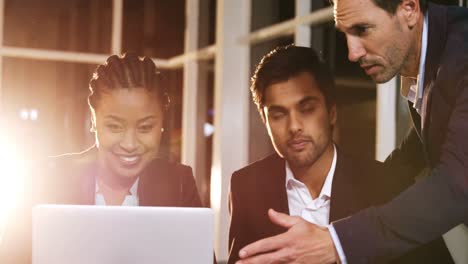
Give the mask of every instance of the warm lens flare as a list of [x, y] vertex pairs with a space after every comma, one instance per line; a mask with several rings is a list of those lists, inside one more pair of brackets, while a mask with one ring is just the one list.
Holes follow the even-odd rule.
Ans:
[[[25, 162], [20, 160], [17, 150], [14, 145], [9, 142], [4, 138], [0, 138], [0, 167], [2, 170], [0, 173], [0, 231], [3, 229], [8, 217], [11, 212], [19, 202], [19, 200], [22, 196], [24, 189], [24, 176], [25, 168], [24, 166]], [[1, 231], [0, 236], [1, 238]]]

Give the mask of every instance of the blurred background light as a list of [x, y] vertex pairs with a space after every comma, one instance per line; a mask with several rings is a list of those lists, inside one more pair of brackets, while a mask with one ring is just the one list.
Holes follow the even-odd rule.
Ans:
[[204, 136], [207, 137], [211, 137], [209, 136], [213, 135], [214, 131], [215, 130], [213, 125], [209, 123], [204, 123]]
[[38, 118], [38, 114], [39, 114], [37, 109], [31, 109], [29, 115], [29, 116], [32, 121], [36, 121]]
[[26, 162], [20, 160], [20, 156], [14, 144], [9, 142], [14, 142], [8, 137], [0, 135], [0, 166], [2, 169], [0, 176], [0, 238], [1, 238], [5, 224], [10, 214], [20, 202], [24, 191], [24, 177], [26, 168], [25, 167]]
[[29, 113], [28, 109], [24, 108], [19, 111], [19, 115], [22, 120], [28, 120], [29, 118]]

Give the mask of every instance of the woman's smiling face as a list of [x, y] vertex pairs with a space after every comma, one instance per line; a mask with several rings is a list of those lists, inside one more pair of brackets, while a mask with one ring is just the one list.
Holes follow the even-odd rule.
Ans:
[[101, 97], [95, 110], [95, 117], [96, 139], [98, 150], [98, 158], [100, 166], [109, 172], [114, 176], [127, 179], [138, 177], [146, 167], [157, 154], [159, 149], [163, 120], [163, 109], [160, 98], [155, 94], [143, 88], [121, 88], [123, 89], [108, 90]]

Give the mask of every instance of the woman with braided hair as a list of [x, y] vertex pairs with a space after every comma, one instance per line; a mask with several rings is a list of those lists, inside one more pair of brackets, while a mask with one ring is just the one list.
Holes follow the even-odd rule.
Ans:
[[31, 263], [31, 205], [40, 203], [94, 205], [159, 206], [192, 207], [202, 207], [192, 172], [190, 167], [168, 161], [158, 157], [161, 135], [163, 131], [163, 121], [170, 102], [166, 88], [161, 82], [160, 76], [154, 63], [150, 58], [137, 56], [132, 53], [121, 56], [114, 55], [109, 57], [106, 63], [97, 67], [89, 84], [90, 93], [88, 101], [92, 116], [92, 130], [95, 134], [95, 145], [81, 153], [61, 155], [50, 159], [43, 164], [47, 165], [39, 177], [34, 176], [34, 189], [28, 193], [33, 193], [22, 215], [8, 229], [3, 239], [0, 259], [0, 263]]
[[[163, 131], [163, 121], [170, 102], [166, 88], [162, 83], [156, 67], [152, 60], [146, 57], [141, 58], [130, 53], [120, 57], [115, 55], [108, 58], [107, 63], [98, 67], [90, 83], [90, 93], [88, 100], [92, 115], [92, 129], [96, 136], [96, 184], [97, 194], [95, 200], [95, 204], [106, 204], [119, 205], [123, 204], [142, 205], [191, 206], [201, 206], [191, 169], [187, 167], [157, 158], [161, 135]], [[132, 194], [132, 185], [136, 191]]]

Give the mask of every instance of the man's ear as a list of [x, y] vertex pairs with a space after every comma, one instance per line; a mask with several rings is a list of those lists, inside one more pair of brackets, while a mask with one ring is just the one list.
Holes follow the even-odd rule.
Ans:
[[402, 17], [406, 23], [407, 26], [411, 29], [419, 22], [423, 14], [422, 14], [420, 6], [419, 0], [403, 0], [400, 4], [397, 9], [397, 15], [402, 16]]

